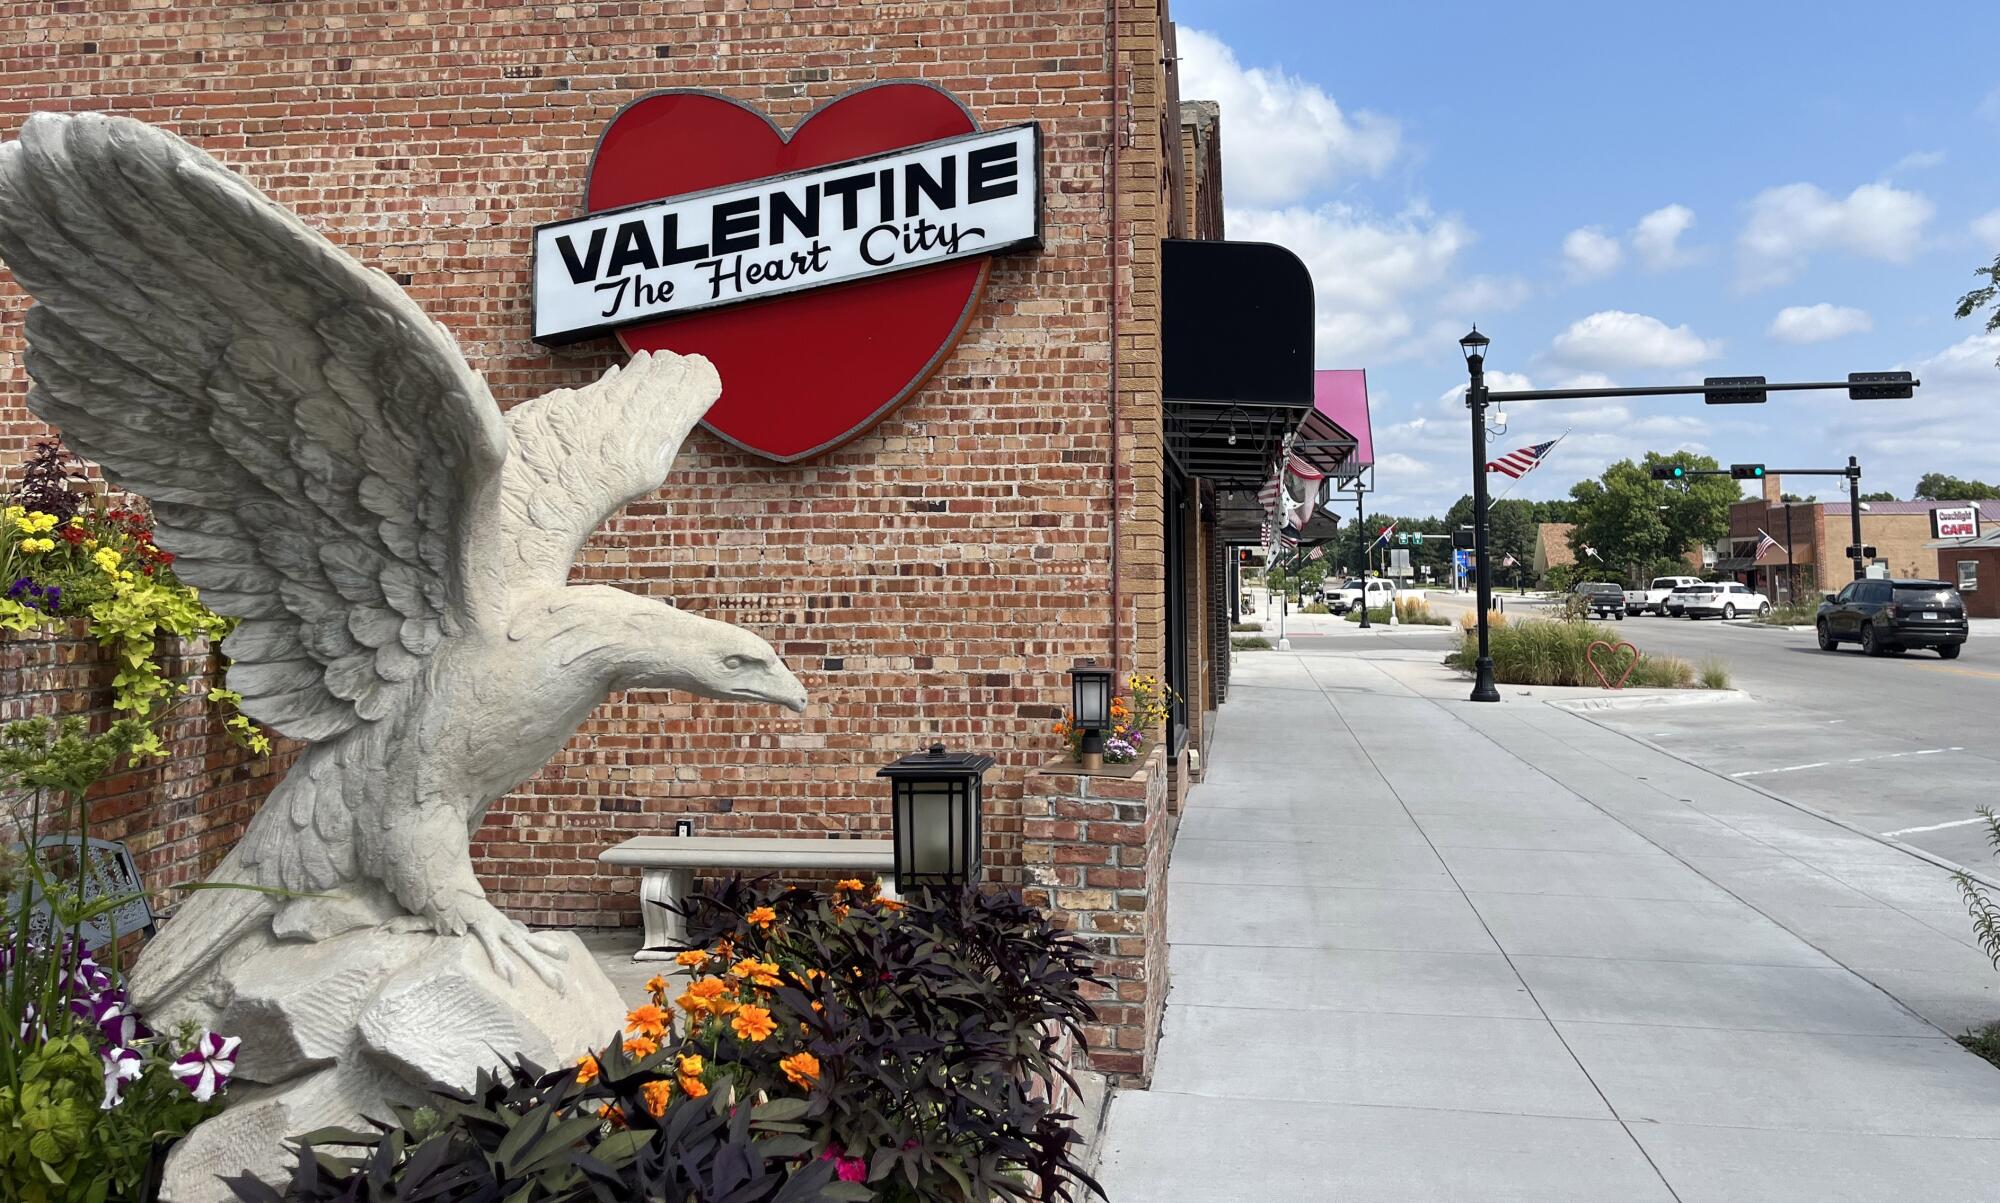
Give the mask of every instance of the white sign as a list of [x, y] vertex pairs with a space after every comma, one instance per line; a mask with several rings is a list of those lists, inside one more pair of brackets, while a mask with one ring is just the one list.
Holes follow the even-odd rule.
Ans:
[[1978, 536], [1978, 507], [1974, 505], [1933, 509], [1934, 536], [1941, 539], [1952, 538], [1972, 538]]
[[625, 324], [1039, 244], [1041, 182], [1038, 126], [1029, 124], [955, 137], [869, 157], [636, 205], [536, 227], [534, 243], [534, 339], [547, 345], [576, 341]]

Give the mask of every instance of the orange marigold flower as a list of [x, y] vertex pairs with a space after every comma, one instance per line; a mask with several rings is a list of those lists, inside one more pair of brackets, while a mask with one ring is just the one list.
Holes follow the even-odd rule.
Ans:
[[677, 1057], [677, 1069], [680, 1074], [688, 1076], [698, 1076], [704, 1072], [705, 1067], [703, 1057], [699, 1054], [684, 1054]]
[[849, 878], [840, 880], [836, 885], [836, 889], [840, 891], [860, 891], [865, 888], [862, 882], [858, 879]]
[[846, 904], [836, 903], [831, 909], [837, 919], [844, 919], [848, 916], [849, 908]]
[[676, 955], [676, 963], [684, 967], [695, 967], [704, 963], [708, 958], [708, 954], [700, 950], [687, 950]]
[[774, 962], [760, 961], [753, 958], [746, 958], [732, 967], [730, 971], [731, 975], [751, 982], [755, 985], [774, 988], [781, 984], [781, 980], [778, 976], [778, 965]]
[[659, 1000], [659, 996], [666, 991], [668, 984], [666, 979], [660, 975], [654, 975], [645, 984], [645, 990], [654, 997], [656, 1004]]
[[803, 1051], [782, 1059], [778, 1063], [779, 1067], [794, 1085], [804, 1088], [809, 1088], [813, 1081], [817, 1079], [820, 1073], [820, 1064], [813, 1054]]
[[892, 912], [898, 912], [904, 909], [905, 904], [898, 900], [887, 898], [882, 898], [877, 900], [880, 906], [885, 910]]
[[692, 1099], [699, 1099], [707, 1096], [709, 1092], [708, 1087], [699, 1078], [688, 1076], [682, 1076], [679, 1080], [679, 1085], [683, 1093]]
[[596, 1113], [597, 1117], [609, 1123], [615, 1127], [625, 1127], [625, 1118], [621, 1109], [614, 1105], [606, 1103], [600, 1106]]
[[623, 1050], [629, 1055], [642, 1058], [650, 1056], [658, 1052], [660, 1046], [656, 1040], [649, 1036], [640, 1035], [628, 1037], [623, 1043]]
[[688, 1097], [698, 1099], [706, 1096], [709, 1090], [700, 1077], [704, 1069], [703, 1058], [698, 1054], [688, 1054], [678, 1057], [679, 1084], [682, 1090]]
[[626, 1031], [659, 1039], [667, 1034], [670, 1018], [669, 1013], [656, 1004], [647, 1003], [634, 1008], [627, 1014]]
[[577, 1084], [585, 1085], [593, 1081], [599, 1076], [600, 1068], [598, 1063], [593, 1055], [585, 1054], [577, 1060], [578, 1069], [576, 1077]]
[[750, 911], [745, 917], [747, 922], [755, 926], [767, 929], [777, 921], [777, 912], [771, 906], [759, 906]]
[[752, 1042], [762, 1042], [775, 1032], [776, 1025], [767, 1009], [752, 1005], [744, 1005], [737, 1013], [731, 1024], [732, 1029], [740, 1039]]
[[643, 1104], [648, 1114], [656, 1118], [662, 1116], [670, 1100], [673, 1084], [663, 1079], [644, 1083], [640, 1089]]

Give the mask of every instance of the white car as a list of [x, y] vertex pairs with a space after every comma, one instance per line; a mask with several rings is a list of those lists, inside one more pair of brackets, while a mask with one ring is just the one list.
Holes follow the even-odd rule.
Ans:
[[1669, 595], [1683, 586], [1701, 586], [1704, 582], [1697, 576], [1666, 576], [1653, 578], [1648, 589], [1627, 591], [1625, 597], [1628, 614], [1635, 616], [1649, 611], [1662, 616], [1667, 614], [1666, 602]]
[[1771, 603], [1765, 596], [1738, 582], [1726, 581], [1708, 583], [1675, 591], [1675, 596], [1684, 598], [1682, 605], [1684, 615], [1692, 620], [1713, 614], [1731, 620], [1741, 615], [1761, 615], [1770, 612]]

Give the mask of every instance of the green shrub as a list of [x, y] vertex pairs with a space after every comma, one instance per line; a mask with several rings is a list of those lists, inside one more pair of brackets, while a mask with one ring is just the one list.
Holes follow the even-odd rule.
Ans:
[[1449, 620], [1434, 613], [1425, 599], [1412, 597], [1396, 599], [1395, 608], [1398, 621], [1403, 624], [1416, 625], [1449, 625]]
[[[1386, 625], [1389, 621], [1391, 611], [1389, 607], [1369, 607], [1367, 612], [1370, 623]], [[1361, 617], [1361, 611], [1359, 607], [1349, 609], [1344, 616], [1345, 621], [1359, 624]]]
[[1699, 679], [1701, 688], [1715, 690], [1730, 689], [1732, 682], [1731, 674], [1726, 664], [1717, 657], [1704, 658], [1699, 667]]
[[939, 887], [896, 901], [853, 879], [828, 891], [774, 888], [734, 879], [681, 905], [690, 943], [679, 959], [694, 978], [676, 1000], [664, 978], [649, 983], [653, 1001], [631, 1011], [624, 1035], [574, 1067], [549, 1074], [524, 1064], [485, 1074], [470, 1094], [440, 1090], [428, 1106], [401, 1110], [376, 1133], [319, 1132], [303, 1137], [294, 1179], [282, 1193], [239, 1179], [230, 1185], [253, 1203], [319, 1203], [406, 1200], [440, 1203], [611, 1203], [626, 1200], [730, 1200], [745, 1203], [875, 1200], [879, 1203], [1063, 1203], [1096, 1186], [1077, 1164], [1073, 1120], [1048, 1101], [1058, 1080], [1076, 1085], [1054, 1051], [1065, 1032], [1082, 1048], [1084, 1024], [1096, 1019], [1081, 993], [1092, 977], [1085, 945], [1014, 893]]
[[1781, 626], [1812, 626], [1816, 621], [1818, 609], [1817, 603], [1800, 602], [1783, 606], [1775, 606], [1767, 613], [1757, 617], [1755, 621], [1762, 624]]
[[[1489, 653], [1494, 661], [1495, 682], [1502, 684], [1557, 686], [1599, 686], [1599, 682], [1587, 663], [1588, 646], [1597, 640], [1615, 644], [1621, 641], [1619, 633], [1603, 625], [1589, 622], [1527, 621], [1510, 623], [1489, 631]], [[1688, 688], [1697, 678], [1693, 666], [1679, 658], [1642, 656], [1626, 683], [1628, 687], [1659, 688]], [[1471, 673], [1478, 653], [1475, 631], [1461, 631], [1459, 644], [1447, 658], [1447, 665]], [[1598, 662], [1615, 682], [1614, 669], [1623, 668], [1625, 653], [1608, 660], [1601, 651]]]
[[1256, 621], [1247, 621], [1232, 624], [1231, 628], [1232, 632], [1260, 632], [1263, 628], [1261, 623]]
[[1332, 613], [1323, 602], [1311, 602], [1301, 606], [1301, 613], [1322, 615]]
[[1233, 636], [1231, 642], [1232, 649], [1240, 651], [1271, 650], [1272, 644], [1261, 635]]

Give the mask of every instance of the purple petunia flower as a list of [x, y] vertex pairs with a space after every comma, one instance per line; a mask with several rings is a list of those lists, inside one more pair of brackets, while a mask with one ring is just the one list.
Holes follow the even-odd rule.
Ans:
[[136, 1011], [123, 997], [108, 996], [99, 1000], [88, 1017], [96, 1024], [109, 1044], [116, 1046], [127, 1046], [138, 1040], [146, 1039], [153, 1035], [140, 1019]]
[[105, 1094], [100, 1108], [108, 1111], [121, 1101], [124, 1084], [139, 1077], [143, 1071], [143, 1061], [140, 1054], [130, 1048], [107, 1047], [101, 1054]]
[[39, 595], [41, 591], [31, 577], [23, 576], [15, 579], [10, 586], [6, 595], [9, 600], [19, 600], [23, 594], [31, 592]]
[[171, 1068], [175, 1076], [197, 1101], [208, 1102], [227, 1085], [235, 1066], [236, 1052], [241, 1038], [223, 1036], [204, 1030], [191, 1050], [175, 1060]]

